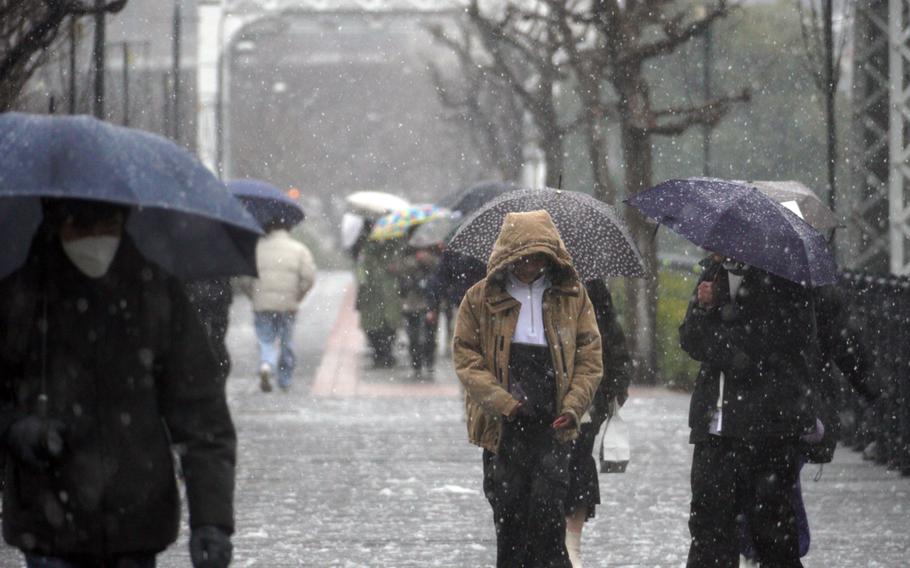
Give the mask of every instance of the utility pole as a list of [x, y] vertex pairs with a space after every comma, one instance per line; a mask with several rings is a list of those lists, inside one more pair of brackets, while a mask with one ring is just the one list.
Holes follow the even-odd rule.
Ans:
[[94, 88], [93, 115], [100, 119], [104, 119], [104, 100], [105, 94], [104, 90], [105, 56], [105, 0], [95, 0], [95, 30], [93, 56], [94, 64]]
[[174, 0], [173, 23], [173, 47], [172, 51], [173, 97], [173, 105], [172, 136], [174, 141], [179, 142], [181, 133], [180, 130], [180, 102], [181, 74], [181, 27], [182, 23], [181, 4], [181, 0]]
[[130, 49], [129, 42], [125, 41], [122, 44], [122, 57], [123, 61], [122, 78], [123, 100], [123, 126], [129, 126], [130, 122], [130, 94], [129, 75]]
[[71, 16], [69, 22], [69, 74], [68, 79], [69, 83], [68, 112], [71, 115], [76, 114], [77, 108], [77, 80], [76, 76], [77, 68], [77, 32], [78, 26], [76, 16]]
[[[704, 99], [705, 104], [709, 104], [712, 98], [712, 67], [713, 59], [712, 50], [713, 36], [711, 24], [708, 24], [705, 30], [703, 40], [703, 77]], [[703, 176], [710, 177], [711, 173], [711, 127], [706, 124], [702, 126], [703, 150]]]
[[835, 60], [833, 36], [833, 0], [823, 0], [823, 14], [824, 70], [824, 88], [827, 136], [827, 163], [828, 189], [828, 206], [832, 211], [836, 211], [836, 152], [837, 138], [835, 112], [835, 103], [836, 89], [834, 64]]

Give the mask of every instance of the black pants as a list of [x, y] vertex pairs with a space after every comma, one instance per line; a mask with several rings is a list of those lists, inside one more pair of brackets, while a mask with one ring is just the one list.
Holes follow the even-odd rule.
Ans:
[[493, 509], [497, 538], [497, 568], [571, 568], [565, 546], [565, 503], [569, 482], [569, 459], [572, 445], [557, 442], [551, 423], [555, 417], [555, 385], [551, 358], [547, 347], [513, 344], [510, 350], [510, 383], [523, 387], [517, 393], [524, 398], [523, 412], [516, 420], [504, 424], [499, 454], [484, 451], [484, 492]]
[[763, 568], [797, 568], [802, 566], [799, 557], [796, 517], [789, 498], [799, 471], [799, 451], [797, 442], [752, 444], [743, 441], [712, 436], [708, 441], [695, 444], [691, 474], [692, 497], [689, 526], [692, 539], [687, 564], [688, 568], [736, 568], [739, 564], [739, 534], [736, 520], [738, 514], [745, 514], [752, 532], [758, 561]]
[[427, 320], [425, 311], [404, 314], [412, 368], [418, 371], [422, 369], [432, 370], [435, 365], [435, 354], [437, 346], [436, 338], [437, 332], [437, 323], [430, 324]]
[[497, 539], [497, 568], [572, 568], [565, 547], [565, 500], [568, 489], [568, 468], [570, 445], [558, 443], [551, 425], [536, 422], [528, 427], [517, 421], [506, 425], [498, 455], [484, 450], [484, 492], [493, 510]]
[[395, 358], [393, 353], [396, 331], [392, 327], [384, 327], [378, 329], [370, 330], [366, 332], [367, 339], [372, 349], [373, 361], [374, 366], [379, 367], [395, 367]]

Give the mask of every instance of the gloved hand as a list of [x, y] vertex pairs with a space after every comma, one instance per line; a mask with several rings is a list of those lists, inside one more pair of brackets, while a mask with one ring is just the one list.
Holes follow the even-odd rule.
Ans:
[[28, 415], [13, 423], [10, 427], [7, 436], [7, 444], [12, 456], [27, 465], [39, 469], [46, 469], [52, 460], [60, 456], [64, 448], [63, 434], [66, 426], [59, 420], [43, 418], [33, 415]]
[[225, 568], [229, 566], [232, 555], [232, 544], [228, 532], [216, 526], [204, 525], [192, 529], [189, 546], [193, 568]]

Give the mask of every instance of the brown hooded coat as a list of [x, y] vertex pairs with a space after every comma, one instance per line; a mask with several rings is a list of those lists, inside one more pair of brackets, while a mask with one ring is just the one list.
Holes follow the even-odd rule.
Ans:
[[469, 289], [460, 306], [454, 333], [453, 356], [456, 373], [464, 386], [469, 441], [493, 452], [498, 452], [502, 431], [502, 424], [518, 403], [509, 392], [509, 368], [510, 346], [519, 315], [520, 303], [506, 292], [504, 285], [507, 267], [525, 256], [541, 252], [549, 256], [551, 287], [545, 291], [542, 305], [546, 335], [555, 371], [557, 415], [569, 414], [574, 420], [574, 426], [557, 432], [560, 441], [567, 442], [577, 437], [579, 421], [590, 405], [603, 373], [600, 336], [593, 308], [573, 266], [571, 258], [549, 214], [545, 211], [507, 214], [488, 263], [487, 277]]

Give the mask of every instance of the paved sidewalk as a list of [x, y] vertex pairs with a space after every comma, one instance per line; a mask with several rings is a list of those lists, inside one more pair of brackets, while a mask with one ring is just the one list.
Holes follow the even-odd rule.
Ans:
[[[260, 393], [255, 379], [256, 349], [248, 303], [240, 298], [234, 306], [229, 344], [235, 364], [228, 391], [240, 441], [236, 507], [239, 527], [235, 536], [235, 567], [430, 567], [473, 568], [492, 565], [496, 548], [489, 508], [481, 492], [480, 450], [467, 444], [457, 384], [449, 359], [440, 359], [434, 384], [409, 384], [407, 368], [379, 371], [365, 369], [369, 362], [350, 307], [350, 277], [342, 273], [323, 273], [300, 313], [295, 339], [300, 365], [292, 392]], [[632, 428], [633, 458], [626, 474], [600, 476], [603, 505], [584, 533], [585, 567], [683, 567], [687, 548], [688, 472], [691, 455], [686, 424], [688, 397], [658, 389], [636, 389], [623, 411]], [[813, 533], [812, 548], [804, 563], [808, 568], [910, 566], [910, 480], [863, 461], [855, 453], [840, 448], [835, 463], [825, 467], [821, 482], [812, 482], [816, 466], [804, 469], [804, 492]], [[185, 529], [180, 542], [160, 557], [159, 567], [189, 567]], [[15, 553], [0, 547], [0, 567], [22, 565]]]

